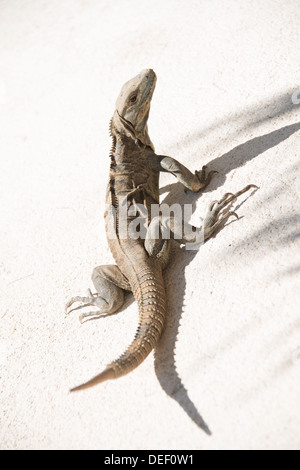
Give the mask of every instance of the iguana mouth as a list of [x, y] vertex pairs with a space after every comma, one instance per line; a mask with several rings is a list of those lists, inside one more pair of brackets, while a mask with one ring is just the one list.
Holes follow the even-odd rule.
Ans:
[[131, 122], [121, 116], [117, 110], [117, 113], [120, 119], [123, 124], [132, 134], [134, 136], [142, 143], [143, 143], [143, 140], [141, 136], [142, 133], [138, 132], [136, 128], [135, 128]]
[[133, 131], [134, 133], [135, 129], [132, 123], [128, 120], [121, 116], [117, 110], [117, 113], [122, 123], [132, 131]]
[[149, 96], [151, 100], [155, 87], [157, 78], [155, 72], [151, 70], [152, 74], [151, 72], [151, 78], [149, 80], [149, 87], [150, 89]]

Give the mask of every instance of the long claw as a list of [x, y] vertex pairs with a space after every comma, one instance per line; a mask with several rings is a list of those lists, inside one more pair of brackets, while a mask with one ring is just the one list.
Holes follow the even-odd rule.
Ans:
[[224, 212], [217, 214], [217, 223], [221, 223], [225, 221], [232, 216], [237, 217], [235, 218], [239, 219], [239, 217], [236, 212], [232, 211], [229, 211], [225, 212], [224, 214]]
[[221, 204], [226, 202], [229, 198], [229, 197], [233, 197], [235, 195], [232, 193], [228, 192], [228, 194], [227, 192], [219, 202], [218, 200], [218, 204]]
[[213, 211], [214, 206], [220, 202], [217, 200], [213, 200], [215, 201], [212, 201], [209, 207], [209, 211]]
[[[105, 314], [109, 311], [109, 307], [108, 303], [105, 298], [97, 294], [93, 294], [89, 288], [87, 292], [87, 297], [83, 297], [77, 296], [72, 298], [66, 305], [65, 310], [67, 315], [75, 311], [80, 310], [87, 307], [97, 307], [98, 311], [80, 313], [79, 318], [80, 322], [82, 323], [84, 318], [89, 317], [93, 317], [97, 318], [104, 314]], [[81, 305], [79, 305], [74, 308], [70, 309], [71, 306], [77, 302], [81, 302]]]
[[213, 210], [217, 212], [215, 213], [218, 213], [228, 205], [232, 202], [236, 200], [239, 196], [250, 190], [252, 188], [259, 189], [256, 185], [252, 184], [250, 184], [243, 189], [234, 194], [232, 193], [226, 193], [220, 201], [218, 207]]
[[94, 318], [98, 318], [102, 315], [104, 314], [104, 313], [93, 311], [95, 312], [90, 311], [92, 312], [85, 312], [80, 314], [79, 316], [79, 320], [81, 324], [82, 324], [87, 317], [90, 317], [90, 319]]
[[201, 184], [201, 189], [205, 188], [210, 182], [214, 174], [218, 173], [219, 172], [215, 170], [211, 170], [208, 174], [206, 174], [207, 170], [207, 166], [205, 164], [200, 172], [197, 169], [195, 173]]
[[230, 192], [226, 193], [224, 196], [224, 200], [228, 199], [230, 196], [234, 196], [234, 194]]
[[228, 219], [231, 215], [232, 216], [236, 217], [236, 219], [239, 219], [239, 217], [237, 213], [233, 211], [231, 211], [228, 213], [228, 217], [227, 217]]
[[87, 303], [85, 302], [90, 302], [91, 298], [89, 297], [83, 297], [78, 296], [71, 298], [69, 302], [65, 305], [65, 313], [68, 314], [68, 310], [74, 303], [78, 302], [82, 302]]
[[[213, 201], [210, 205], [206, 216], [204, 220], [204, 239], [207, 240], [215, 231], [220, 225], [228, 220], [229, 217], [233, 216], [239, 219], [238, 213], [229, 210], [228, 206], [234, 201], [241, 195], [247, 191], [252, 188], [259, 189], [256, 185], [250, 184], [240, 191], [234, 194], [232, 193], [227, 193], [218, 201]], [[227, 210], [223, 211], [224, 210], [227, 206]]]
[[85, 303], [73, 308], [68, 311], [67, 315], [69, 315], [69, 314], [78, 310], [80, 310], [84, 308], [94, 306], [94, 302], [89, 302], [91, 303]]
[[[100, 297], [97, 294], [93, 295], [89, 288], [87, 292], [87, 297], [76, 296], [76, 297], [71, 298], [69, 302], [67, 303], [65, 307], [65, 311], [66, 315], [67, 315], [74, 310], [75, 310], [86, 307], [87, 306], [91, 306], [97, 304], [97, 301], [99, 301]], [[72, 305], [77, 302], [83, 303], [80, 306], [70, 310], [68, 313], [68, 311]], [[101, 298], [103, 301], [104, 299]]]

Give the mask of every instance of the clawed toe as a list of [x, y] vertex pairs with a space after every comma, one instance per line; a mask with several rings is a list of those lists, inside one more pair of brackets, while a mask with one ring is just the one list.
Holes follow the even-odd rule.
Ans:
[[[70, 314], [72, 312], [88, 307], [97, 307], [99, 310], [81, 313], [79, 316], [79, 319], [81, 323], [88, 317], [92, 317], [97, 318], [106, 313], [108, 309], [108, 304], [106, 300], [102, 297], [97, 294], [92, 294], [89, 288], [87, 292], [87, 297], [76, 296], [70, 299], [67, 303], [65, 307], [65, 311], [66, 315]], [[71, 308], [75, 303], [81, 303], [81, 305]]]
[[[252, 184], [247, 186], [242, 190], [234, 194], [232, 193], [227, 193], [218, 201], [214, 201], [210, 204], [207, 215], [204, 220], [204, 240], [210, 237], [220, 225], [227, 221], [232, 215], [238, 219], [240, 218], [237, 213], [233, 211], [230, 211], [228, 206], [234, 201], [241, 195], [247, 191], [252, 188], [258, 189], [259, 188], [255, 185]], [[228, 209], [224, 211], [225, 207]]]
[[86, 321], [100, 318], [101, 316], [105, 315], [105, 313], [100, 311], [90, 311], [82, 313], [79, 316], [79, 320], [81, 324], [85, 322]]
[[239, 217], [237, 213], [233, 211], [229, 211], [229, 212], [218, 214], [218, 218], [217, 221], [221, 223], [226, 221], [227, 220], [232, 216], [237, 217], [235, 218], [239, 219]]
[[217, 202], [215, 200], [214, 202], [211, 209], [214, 214], [215, 215], [219, 214], [223, 209], [237, 199], [238, 197], [252, 188], [258, 189], [257, 185], [251, 184], [247, 186], [242, 190], [234, 194], [232, 193], [226, 193], [221, 200]]
[[77, 296], [72, 298], [66, 303], [65, 308], [65, 312], [66, 314], [71, 313], [67, 310], [69, 310], [71, 306], [75, 303], [80, 302], [84, 304], [83, 306], [90, 304], [92, 298], [90, 297], [85, 297]]
[[[228, 198], [235, 195], [232, 194], [234, 193], [226, 193], [220, 201], [216, 200], [212, 202], [209, 208], [209, 211], [213, 212], [214, 210], [217, 214], [218, 213], [228, 204], [229, 204]], [[216, 206], [218, 207], [215, 207]]]
[[207, 167], [208, 166], [204, 165], [201, 171], [196, 171], [195, 173], [199, 180], [201, 184], [201, 189], [205, 188], [210, 182], [213, 176], [213, 175], [218, 173], [218, 171], [214, 170], [210, 171], [207, 175]]

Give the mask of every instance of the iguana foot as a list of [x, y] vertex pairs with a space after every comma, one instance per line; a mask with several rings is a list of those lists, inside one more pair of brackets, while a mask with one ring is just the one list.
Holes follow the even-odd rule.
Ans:
[[207, 213], [204, 219], [203, 225], [204, 233], [204, 240], [208, 239], [215, 231], [216, 229], [232, 216], [239, 218], [236, 212], [228, 210], [224, 212], [221, 212], [227, 207], [241, 195], [246, 192], [252, 188], [259, 189], [256, 185], [251, 184], [235, 194], [231, 193], [226, 193], [220, 201], [213, 201], [210, 205]]
[[[87, 317], [92, 317], [97, 318], [103, 315], [108, 315], [117, 312], [122, 306], [124, 302], [124, 291], [130, 289], [130, 285], [117, 266], [110, 265], [106, 266], [101, 266], [94, 269], [92, 279], [97, 293], [93, 294], [89, 288], [85, 297], [78, 296], [71, 298], [65, 307], [66, 315], [72, 311], [79, 310], [86, 307], [96, 307], [98, 310], [81, 313], [79, 317], [80, 322]], [[69, 310], [75, 303], [82, 303], [78, 306]]]
[[65, 311], [67, 315], [69, 309], [74, 303], [79, 302], [80, 302], [84, 304], [90, 304], [91, 301], [94, 297], [94, 295], [92, 294], [90, 289], [89, 288], [86, 295], [86, 297], [79, 296], [73, 297], [67, 302], [65, 306]]
[[208, 166], [204, 165], [201, 171], [197, 171], [196, 169], [195, 173], [199, 180], [201, 184], [201, 188], [199, 189], [202, 189], [208, 186], [208, 185], [211, 181], [214, 174], [218, 173], [218, 171], [214, 170], [210, 171], [207, 175], [207, 167]]
[[[98, 317], [103, 314], [108, 313], [109, 308], [108, 303], [105, 299], [97, 294], [92, 294], [89, 288], [87, 293], [87, 297], [76, 296], [70, 299], [67, 303], [65, 307], [65, 311], [66, 315], [73, 311], [87, 307], [91, 306], [98, 307], [98, 311], [89, 312], [81, 313], [79, 317], [81, 323], [84, 318], [93, 316]], [[78, 302], [82, 304], [70, 310], [69, 310], [74, 304]]]

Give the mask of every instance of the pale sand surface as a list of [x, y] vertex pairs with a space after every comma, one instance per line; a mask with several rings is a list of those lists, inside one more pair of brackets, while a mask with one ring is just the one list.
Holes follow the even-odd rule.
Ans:
[[[297, 1], [242, 0], [219, 1], [123, 0], [113, 1], [80, 0], [28, 1], [0, 1], [0, 243], [1, 247], [0, 354], [0, 449], [142, 449], [300, 449], [300, 220], [299, 216], [300, 172], [300, 107], [292, 103], [291, 94], [300, 87], [300, 10]], [[64, 303], [72, 295], [86, 294], [93, 266], [112, 262], [105, 236], [103, 215], [109, 164], [108, 124], [120, 86], [143, 68], [153, 67], [158, 76], [149, 123], [150, 135], [158, 153], [172, 155], [194, 171], [206, 163], [220, 172], [203, 195], [185, 194], [171, 175], [162, 177], [162, 186], [171, 185], [167, 202], [194, 203], [193, 221], [197, 224], [210, 202], [227, 192], [239, 190], [249, 183], [256, 183], [261, 190], [240, 199], [236, 206], [241, 219], [228, 224], [197, 253], [177, 249], [166, 276], [170, 318], [158, 348], [135, 372], [121, 379], [71, 396], [68, 389], [99, 372], [109, 361], [116, 358], [133, 339], [137, 323], [137, 306], [129, 299], [121, 314], [80, 325], [77, 314], [64, 317]]]

